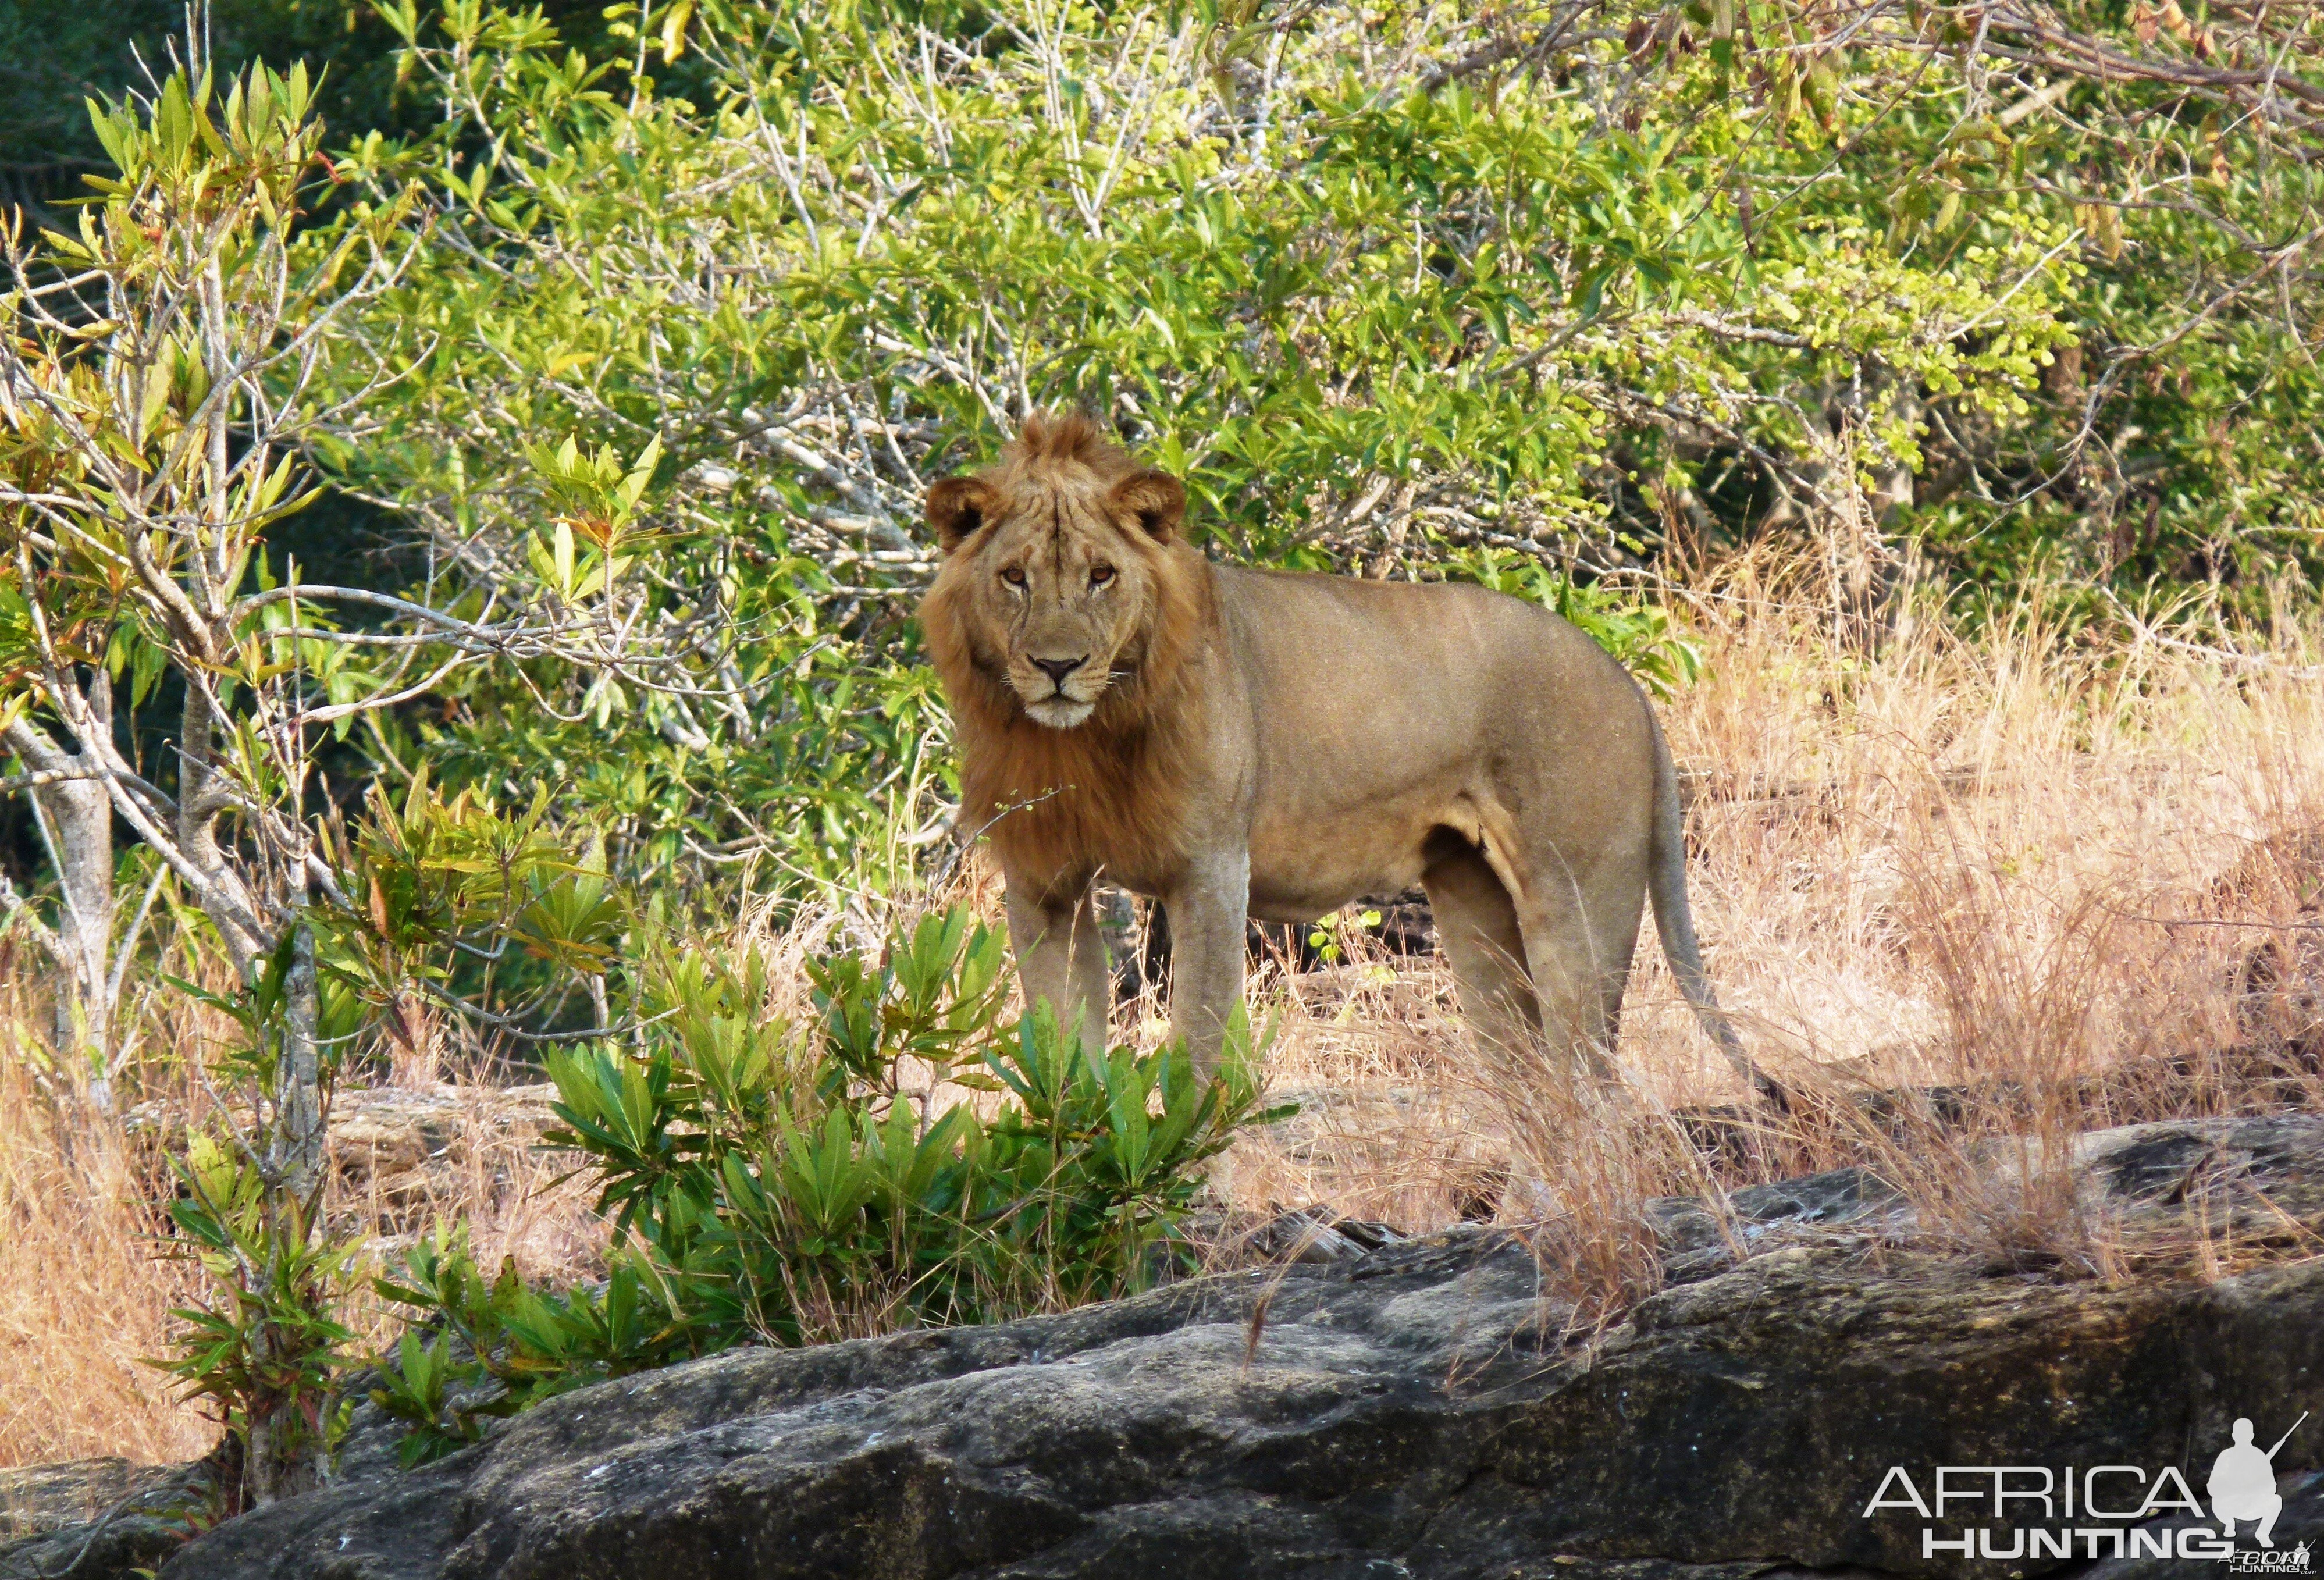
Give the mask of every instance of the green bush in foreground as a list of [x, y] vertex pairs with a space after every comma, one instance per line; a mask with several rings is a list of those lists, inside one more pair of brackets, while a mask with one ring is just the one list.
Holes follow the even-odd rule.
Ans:
[[[383, 1364], [374, 1400], [410, 1427], [402, 1457], [413, 1465], [481, 1437], [486, 1423], [572, 1387], [746, 1343], [792, 1344], [901, 1326], [988, 1321], [1131, 1292], [1193, 1262], [1181, 1229], [1204, 1162], [1262, 1113], [1247, 1027], [1237, 1030], [1216, 1079], [1199, 1079], [1183, 1051], [1090, 1053], [1043, 1008], [1008, 1025], [1002, 939], [957, 908], [892, 938], [883, 964], [845, 953], [810, 964], [817, 1017], [803, 1030], [760, 1019], [766, 966], [755, 953], [734, 967], [692, 953], [661, 960], [643, 997], [647, 1044], [638, 1054], [597, 1047], [550, 1058], [563, 1127], [548, 1139], [585, 1154], [603, 1183], [598, 1206], [622, 1234], [603, 1289], [549, 1294], [527, 1288], [506, 1263], [495, 1279], [476, 1267], [461, 1228], [438, 1233], [406, 1253], [401, 1276], [376, 1286], [438, 1332], [408, 1334]], [[964, 1104], [937, 1104], [941, 1085], [993, 1093], [999, 1104], [988, 1120]]]

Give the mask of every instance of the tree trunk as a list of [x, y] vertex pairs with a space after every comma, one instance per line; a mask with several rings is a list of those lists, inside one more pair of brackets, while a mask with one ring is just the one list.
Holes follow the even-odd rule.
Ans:
[[[325, 1481], [326, 1457], [318, 1420], [309, 1420], [300, 1409], [301, 1400], [288, 1400], [251, 1420], [244, 1468], [245, 1501], [248, 1507], [260, 1507], [316, 1489]], [[260, 1336], [261, 1349], [274, 1336], [271, 1330]], [[307, 1401], [319, 1408], [320, 1400]]]
[[60, 887], [57, 936], [66, 960], [54, 993], [54, 1047], [60, 1058], [70, 1052], [80, 1054], [91, 1078], [91, 1099], [108, 1110], [111, 1038], [108, 970], [114, 917], [114, 855], [110, 797], [103, 781], [72, 780], [46, 786], [34, 792], [52, 845]]
[[[276, 1254], [289, 1254], [311, 1237], [312, 1226], [321, 1224], [327, 1155], [326, 1119], [322, 1099], [321, 1051], [318, 1039], [318, 995], [312, 929], [303, 919], [292, 924], [290, 963], [284, 977], [282, 1039], [273, 1100], [276, 1113], [263, 1170], [272, 1199], [268, 1233], [286, 1237]], [[250, 1412], [245, 1484], [253, 1506], [262, 1506], [312, 1489], [323, 1483], [327, 1446], [315, 1415], [322, 1400], [295, 1392]], [[279, 1330], [267, 1323], [254, 1338], [262, 1352], [278, 1341]]]
[[[216, 721], [207, 698], [190, 678], [181, 724], [177, 834], [180, 849], [209, 885], [203, 903], [246, 984], [276, 956], [287, 921], [290, 947], [283, 973], [278, 1058], [269, 1100], [273, 1112], [257, 1157], [266, 1199], [266, 1233], [309, 1240], [320, 1222], [327, 1158], [315, 939], [303, 913], [308, 893], [303, 850], [295, 843], [275, 852], [261, 877], [266, 903], [231, 864], [217, 837], [217, 819], [243, 805], [233, 781], [217, 764]], [[254, 1506], [268, 1503], [320, 1484], [326, 1447], [311, 1413], [321, 1401], [297, 1391], [287, 1397], [248, 1399], [245, 1489]], [[254, 1338], [262, 1350], [279, 1340], [278, 1331], [269, 1325]]]
[[[109, 973], [115, 911], [112, 811], [106, 782], [92, 777], [60, 780], [32, 790], [33, 804], [60, 889], [55, 935], [59, 957], [52, 1011], [52, 1049], [60, 1063], [79, 1063], [91, 1076], [91, 1100], [109, 1111], [112, 1014]], [[27, 721], [18, 720], [6, 732], [7, 744], [35, 772], [95, 773], [97, 753], [86, 741], [78, 753], [68, 752]], [[111, 727], [111, 680], [100, 667], [89, 673], [85, 694], [89, 718], [97, 727]]]
[[283, 1043], [276, 1101], [279, 1118], [274, 1138], [276, 1155], [269, 1162], [287, 1197], [309, 1217], [318, 1209], [326, 1149], [318, 1034], [318, 998], [312, 928], [303, 919], [293, 924], [291, 959], [285, 981]]
[[225, 943], [238, 975], [246, 976], [255, 958], [270, 947], [272, 941], [252, 931], [259, 915], [247, 888], [230, 867], [217, 840], [217, 819], [236, 804], [232, 783], [215, 765], [214, 721], [207, 697], [189, 680], [181, 716], [179, 756], [180, 777], [176, 833], [178, 847], [211, 891], [202, 896], [203, 907]]

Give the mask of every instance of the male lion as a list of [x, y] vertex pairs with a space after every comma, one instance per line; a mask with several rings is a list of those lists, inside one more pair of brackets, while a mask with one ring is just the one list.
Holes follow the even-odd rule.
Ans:
[[1180, 536], [1186, 495], [1176, 477], [1138, 467], [1082, 415], [1035, 415], [991, 469], [936, 483], [925, 513], [947, 557], [920, 614], [963, 745], [965, 826], [988, 828], [1005, 876], [1007, 917], [1028, 1001], [1044, 998], [1102, 1049], [1111, 989], [1091, 890], [1097, 874], [1167, 905], [1172, 942], [1173, 1025], [1202, 1068], [1213, 1067], [1243, 984], [1246, 917], [1304, 922], [1370, 894], [1424, 885], [1473, 1032], [1507, 1042], [1549, 1034], [1605, 1074], [1646, 894], [1679, 985], [1738, 1073], [1757, 1080], [1705, 978], [1688, 910], [1676, 773], [1648, 701], [1627, 672], [1578, 629], [1539, 606], [1473, 586], [1379, 582], [1213, 565]]

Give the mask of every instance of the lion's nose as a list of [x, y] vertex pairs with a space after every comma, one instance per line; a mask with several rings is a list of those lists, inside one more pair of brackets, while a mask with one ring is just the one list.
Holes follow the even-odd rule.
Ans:
[[1086, 655], [1067, 659], [1031, 659], [1032, 664], [1050, 677], [1055, 686], [1061, 689], [1067, 676], [1086, 662]]

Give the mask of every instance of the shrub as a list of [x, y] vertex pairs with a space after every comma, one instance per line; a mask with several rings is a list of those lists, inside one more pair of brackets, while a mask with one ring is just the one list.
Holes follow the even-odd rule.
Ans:
[[314, 1234], [311, 1206], [269, 1187], [254, 1150], [197, 1133], [183, 1161], [171, 1160], [185, 1190], [169, 1210], [179, 1234], [164, 1253], [199, 1264], [209, 1286], [192, 1306], [176, 1308], [171, 1355], [148, 1361], [178, 1380], [183, 1399], [203, 1400], [226, 1433], [235, 1474], [221, 1490], [228, 1514], [303, 1490], [344, 1428], [344, 1414], [329, 1407], [330, 1385], [352, 1335], [336, 1318], [354, 1248]]
[[846, 952], [810, 963], [815, 1017], [804, 1029], [761, 1017], [767, 967], [755, 951], [733, 964], [698, 953], [666, 952], [647, 975], [642, 1046], [632, 1051], [597, 1046], [549, 1057], [562, 1126], [549, 1140], [583, 1153], [602, 1183], [597, 1205], [622, 1234], [602, 1289], [555, 1294], [527, 1289], [508, 1265], [493, 1279], [476, 1269], [459, 1227], [431, 1234], [378, 1289], [440, 1328], [431, 1340], [410, 1333], [383, 1363], [375, 1401], [410, 1426], [403, 1457], [413, 1464], [481, 1437], [486, 1422], [576, 1385], [747, 1343], [793, 1344], [902, 1326], [988, 1321], [1132, 1292], [1194, 1262], [1183, 1226], [1206, 1161], [1262, 1113], [1247, 1025], [1237, 1029], [1215, 1078], [1198, 1077], [1183, 1049], [1093, 1054], [1043, 1006], [1009, 1023], [1001, 938], [958, 908], [896, 934], [879, 962]]

